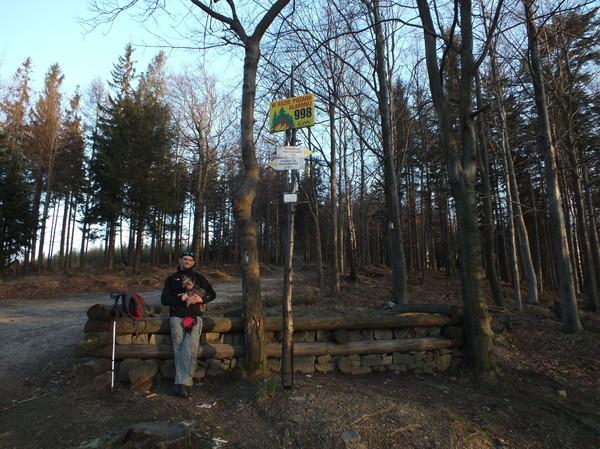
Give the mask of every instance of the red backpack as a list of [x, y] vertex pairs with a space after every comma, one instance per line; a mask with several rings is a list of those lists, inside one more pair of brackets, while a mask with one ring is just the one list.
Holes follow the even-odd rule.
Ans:
[[144, 318], [144, 313], [145, 299], [140, 295], [133, 292], [120, 292], [122, 293], [111, 294], [112, 298], [115, 300], [114, 309], [118, 310], [131, 319], [136, 321]]

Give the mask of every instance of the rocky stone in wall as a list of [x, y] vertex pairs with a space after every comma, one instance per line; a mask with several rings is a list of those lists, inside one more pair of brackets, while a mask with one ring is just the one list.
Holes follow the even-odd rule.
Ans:
[[146, 360], [144, 361], [138, 361], [131, 366], [128, 372], [128, 377], [133, 389], [141, 390], [150, 388], [158, 371], [158, 360]]
[[417, 338], [422, 338], [427, 337], [429, 328], [423, 327], [418, 327], [414, 328], [414, 337]]
[[359, 330], [348, 330], [348, 340], [351, 341], [358, 341], [362, 340], [362, 332]]
[[207, 368], [203, 366], [198, 364], [194, 373], [193, 377], [193, 381], [198, 383], [203, 381], [207, 374]]
[[129, 372], [130, 368], [140, 361], [139, 359], [125, 359], [118, 363], [117, 373], [117, 377], [118, 381], [125, 383], [129, 382]]
[[361, 366], [364, 367], [370, 367], [383, 366], [383, 361], [381, 356], [377, 354], [368, 354], [361, 357]]
[[327, 362], [325, 363], [315, 363], [314, 367], [317, 372], [326, 373], [331, 372], [335, 370], [335, 365], [331, 362]]
[[123, 335], [116, 335], [116, 339], [115, 340], [117, 345], [127, 345], [132, 344], [132, 335], [130, 334], [125, 334]]
[[149, 334], [140, 334], [136, 335], [132, 335], [131, 338], [131, 344], [136, 344], [145, 345], [149, 344], [149, 337], [148, 339]]
[[395, 339], [402, 339], [411, 338], [410, 329], [408, 328], [400, 328], [396, 329], [393, 329], [393, 334]]
[[353, 370], [355, 367], [352, 361], [349, 357], [343, 356], [342, 356], [337, 359], [337, 366], [338, 370], [342, 372], [342, 373], [351, 374]]
[[269, 370], [273, 372], [280, 372], [281, 366], [281, 360], [278, 358], [269, 358], [267, 361], [267, 365]]
[[329, 363], [333, 360], [331, 359], [333, 359], [331, 355], [327, 354], [328, 355], [317, 356], [317, 363], [322, 363], [320, 364]]
[[159, 363], [159, 369], [161, 376], [167, 379], [174, 379], [175, 377], [175, 368], [174, 361], [172, 360], [164, 360]]
[[393, 331], [390, 329], [377, 329], [373, 331], [373, 335], [375, 340], [384, 340], [393, 339]]
[[327, 342], [331, 340], [331, 332], [328, 331], [318, 330], [316, 332], [316, 341], [319, 342]]
[[393, 364], [398, 365], [402, 365], [411, 366], [414, 362], [414, 355], [410, 354], [402, 353], [397, 352], [392, 354], [393, 360]]
[[[210, 344], [221, 343], [221, 338], [222, 334], [218, 333], [202, 333], [200, 342]], [[224, 334], [227, 335], [229, 334]]]
[[299, 372], [305, 374], [309, 374], [315, 372], [315, 356], [303, 356], [301, 357], [294, 357], [293, 363], [294, 371]]
[[432, 328], [427, 328], [427, 336], [440, 336], [441, 334], [442, 328], [440, 327], [430, 327]]
[[361, 331], [362, 335], [362, 340], [364, 340], [369, 341], [374, 339], [374, 334], [373, 330], [363, 330]]

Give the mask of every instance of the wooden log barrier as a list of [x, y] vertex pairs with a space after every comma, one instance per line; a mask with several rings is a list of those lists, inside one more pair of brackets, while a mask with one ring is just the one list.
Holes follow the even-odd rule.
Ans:
[[[113, 306], [109, 306], [104, 304], [95, 304], [88, 308], [87, 313], [88, 319], [96, 321], [104, 321], [116, 319], [124, 316], [123, 312], [115, 309]], [[155, 304], [144, 304], [144, 314], [151, 316], [157, 316], [161, 314], [161, 310], [162, 306]]]
[[[173, 354], [172, 345], [117, 345], [115, 349], [115, 359], [120, 360], [131, 358], [134, 359], [173, 359]], [[223, 359], [234, 358], [244, 355], [244, 347], [225, 344], [200, 344], [198, 352], [198, 358], [208, 358]], [[88, 356], [100, 358], [111, 358], [112, 352], [112, 348], [110, 345], [79, 353], [80, 356]]]
[[[451, 324], [451, 318], [444, 314], [414, 313], [391, 313], [379, 312], [379, 313], [360, 316], [350, 315], [329, 316], [325, 317], [299, 317], [294, 320], [294, 331], [349, 329], [371, 329], [417, 327], [443, 327]], [[127, 318], [117, 319], [117, 334], [151, 333], [162, 334], [170, 333], [169, 318], [150, 318], [138, 321], [133, 321]], [[243, 331], [243, 321], [241, 317], [211, 317], [205, 316], [203, 320], [203, 332], [225, 333]], [[91, 333], [110, 331], [111, 321], [90, 320], [85, 324], [84, 332]], [[282, 319], [277, 317], [266, 317], [265, 322], [265, 330], [270, 332], [282, 330]]]
[[[424, 338], [405, 339], [395, 340], [366, 340], [350, 342], [344, 344], [312, 342], [308, 343], [294, 343], [294, 356], [348, 355], [353, 354], [390, 353], [396, 352], [429, 351], [439, 349], [449, 349], [454, 346], [452, 341], [446, 338], [440, 337], [428, 337]], [[267, 344], [267, 357], [281, 358], [281, 344]]]
[[[349, 342], [345, 344], [311, 342], [307, 343], [294, 343], [294, 356], [303, 356], [340, 355], [421, 351], [428, 351], [440, 349], [449, 349], [455, 346], [451, 340], [441, 337], [428, 337], [422, 338], [395, 340], [369, 340]], [[120, 360], [129, 358], [140, 359], [169, 359], [174, 357], [171, 345], [116, 345], [116, 359]], [[224, 344], [203, 344], [199, 346], [198, 358], [207, 358], [224, 359], [244, 356], [244, 346]], [[111, 358], [111, 346], [105, 346], [79, 354], [83, 356], [91, 356], [101, 358]], [[281, 358], [281, 343], [272, 343], [267, 345], [267, 357]]]
[[[138, 321], [133, 321], [128, 318], [123, 318], [117, 319], [117, 334], [139, 334], [143, 333], [166, 334], [170, 333], [169, 318], [158, 317], [160, 318], [149, 318]], [[203, 332], [226, 333], [240, 331], [243, 329], [243, 321], [241, 317], [203, 317]], [[84, 333], [95, 333], [109, 331], [112, 325], [112, 321], [88, 320], [84, 327]]]
[[[299, 317], [294, 319], [294, 331], [322, 330], [327, 331], [339, 329], [371, 329], [394, 328], [417, 327], [442, 327], [450, 324], [450, 319], [447, 315], [420, 313], [400, 314], [379, 312], [361, 316], [359, 315], [346, 315], [319, 317], [314, 318], [306, 317]], [[279, 331], [282, 327], [282, 318], [265, 318], [265, 331]]]

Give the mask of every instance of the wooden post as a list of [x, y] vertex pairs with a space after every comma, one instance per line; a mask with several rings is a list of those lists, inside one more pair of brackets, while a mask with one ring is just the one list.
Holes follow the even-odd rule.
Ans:
[[[295, 207], [294, 203], [288, 203], [285, 256], [284, 277], [284, 297], [282, 303], [282, 316], [283, 320], [282, 343], [281, 380], [283, 388], [291, 388], [293, 385], [293, 329], [292, 306], [292, 278], [293, 264], [294, 242], [294, 215]], [[291, 170], [291, 193], [296, 193], [297, 189], [296, 179], [297, 175], [297, 170]], [[289, 145], [296, 145], [296, 130], [292, 129], [289, 137]], [[292, 66], [291, 73], [291, 82], [290, 95], [294, 97], [294, 66]]]

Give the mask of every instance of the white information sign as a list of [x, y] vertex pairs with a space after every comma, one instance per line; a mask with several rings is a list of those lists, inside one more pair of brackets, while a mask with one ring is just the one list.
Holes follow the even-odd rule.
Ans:
[[281, 146], [277, 148], [276, 155], [277, 158], [302, 158], [309, 157], [312, 153], [311, 151], [305, 148], [297, 146]]
[[302, 170], [304, 167], [304, 158], [301, 159], [297, 158], [277, 158], [269, 163], [271, 167], [278, 171], [289, 170]]
[[283, 202], [286, 203], [297, 203], [297, 193], [284, 193], [283, 196]]

